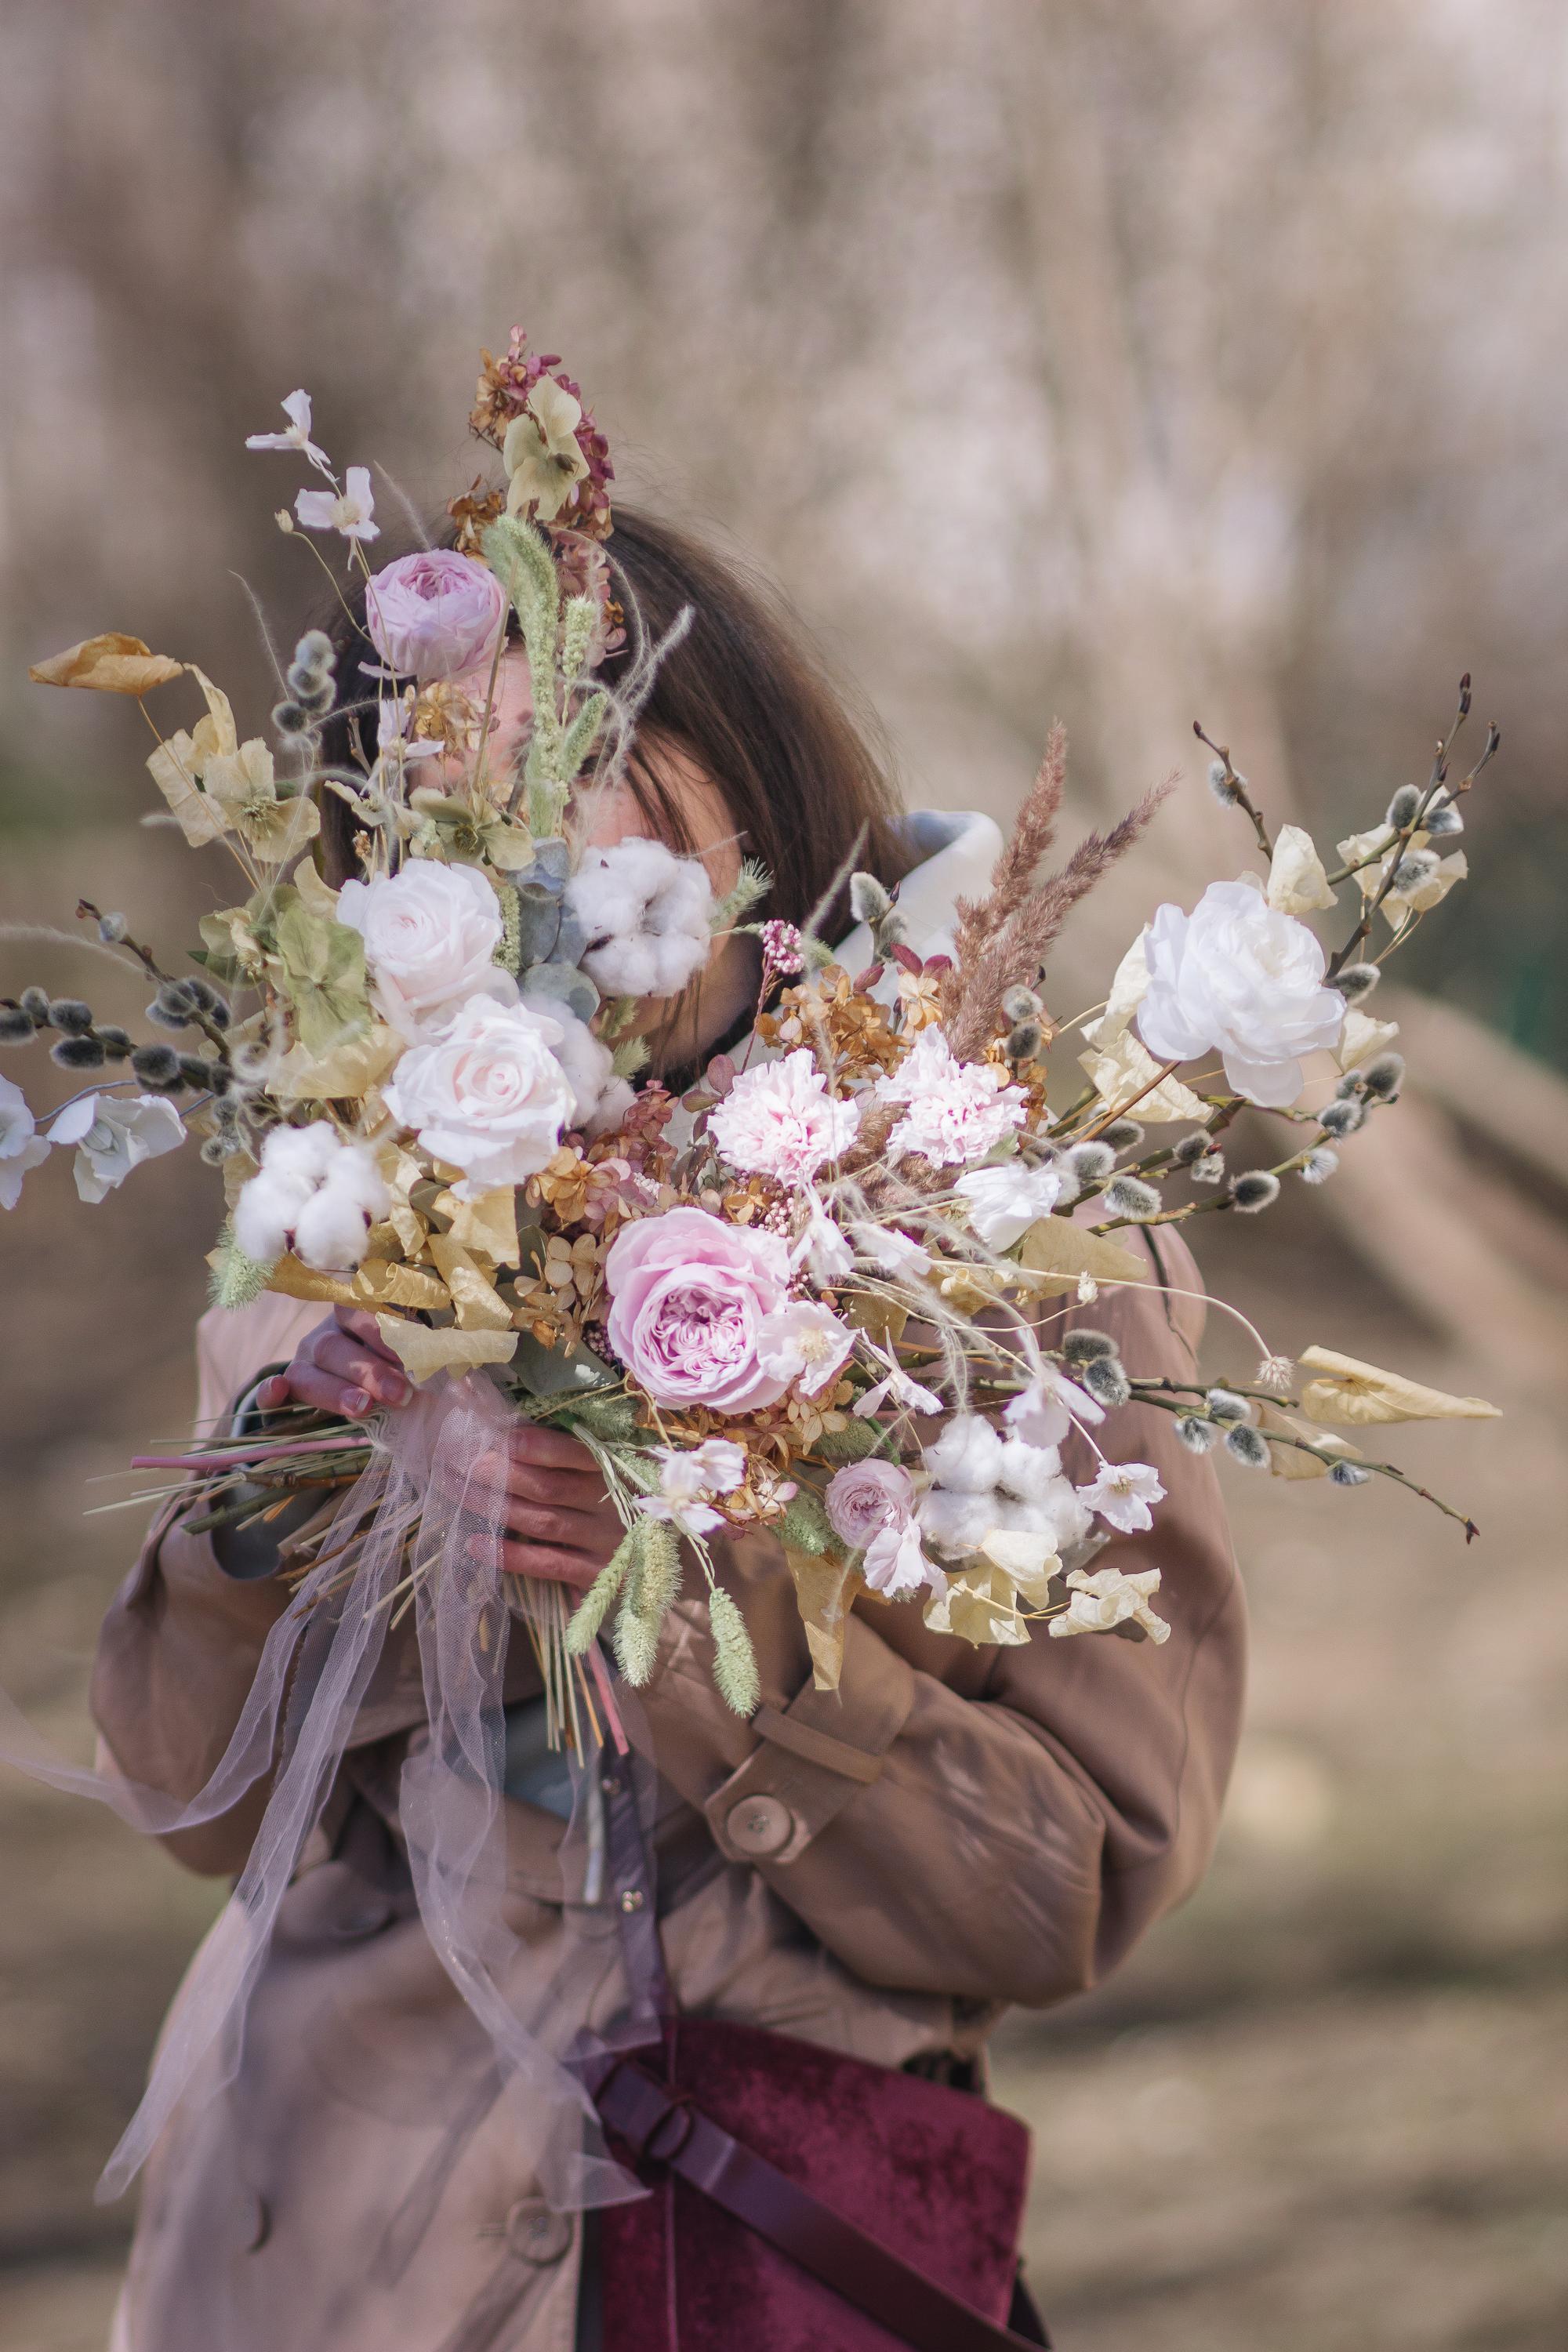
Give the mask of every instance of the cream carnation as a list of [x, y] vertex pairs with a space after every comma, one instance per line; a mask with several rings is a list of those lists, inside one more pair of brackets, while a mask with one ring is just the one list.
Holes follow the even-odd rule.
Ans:
[[888, 1139], [888, 1153], [893, 1160], [919, 1153], [935, 1167], [959, 1165], [981, 1160], [1024, 1121], [1026, 1098], [1020, 1089], [1007, 1084], [1004, 1073], [991, 1065], [959, 1063], [954, 1057], [940, 1027], [924, 1027], [899, 1068], [879, 1081], [874, 1091], [879, 1100], [908, 1106]]
[[1159, 908], [1144, 936], [1150, 982], [1135, 1018], [1144, 1045], [1163, 1061], [1184, 1061], [1216, 1050], [1222, 1056], [1227, 1080], [1237, 1092], [1267, 1108], [1288, 1108], [1301, 1092], [1301, 1055], [1336, 1045], [1343, 1024], [1346, 1002], [1324, 982], [1325, 958], [1317, 937], [1297, 919], [1270, 908], [1254, 879], [1210, 884], [1190, 916], [1171, 903]]
[[483, 995], [468, 998], [437, 1036], [405, 1052], [383, 1093], [387, 1109], [400, 1126], [416, 1131], [420, 1145], [434, 1158], [463, 1171], [458, 1197], [473, 1200], [495, 1187], [520, 1184], [548, 1163], [575, 1110], [574, 1089], [552, 1049], [563, 1037], [563, 1025], [522, 1004], [502, 1005]]
[[859, 1124], [859, 1108], [851, 1100], [833, 1098], [809, 1049], [800, 1048], [780, 1060], [742, 1073], [709, 1120], [709, 1132], [723, 1157], [737, 1170], [758, 1172], [792, 1186], [808, 1182], [828, 1160], [840, 1156], [853, 1139]]
[[492, 961], [504, 927], [495, 891], [478, 868], [415, 858], [395, 876], [344, 882], [338, 897], [338, 919], [362, 935], [377, 1008], [397, 1034], [408, 1041], [419, 1040], [468, 998], [479, 992], [504, 1003], [515, 1000], [515, 982]]

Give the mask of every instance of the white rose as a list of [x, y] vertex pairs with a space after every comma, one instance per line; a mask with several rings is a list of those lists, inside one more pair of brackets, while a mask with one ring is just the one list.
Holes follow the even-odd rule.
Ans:
[[1161, 906], [1144, 935], [1150, 982], [1135, 1019], [1144, 1045], [1162, 1060], [1188, 1060], [1216, 1050], [1222, 1055], [1227, 1080], [1236, 1091], [1263, 1107], [1284, 1108], [1295, 1103], [1302, 1086], [1300, 1055], [1336, 1045], [1346, 1008], [1340, 992], [1324, 985], [1325, 959], [1321, 943], [1304, 923], [1268, 907], [1254, 878], [1211, 884], [1189, 917], [1173, 904]]
[[338, 897], [337, 919], [361, 933], [377, 1007], [397, 1034], [411, 1042], [425, 1036], [461, 1003], [478, 993], [502, 1002], [515, 1002], [515, 982], [492, 961], [504, 927], [497, 895], [478, 868], [416, 858], [393, 877], [343, 883]]
[[67, 1106], [48, 1130], [50, 1144], [77, 1146], [74, 1176], [79, 1195], [85, 1202], [99, 1203], [123, 1181], [137, 1164], [178, 1147], [186, 1138], [178, 1109], [164, 1097], [144, 1095], [125, 1101], [106, 1094], [92, 1096]]
[[432, 1157], [463, 1171], [464, 1181], [455, 1188], [460, 1199], [476, 1199], [495, 1187], [518, 1185], [547, 1165], [574, 1112], [574, 1089], [552, 1048], [563, 1038], [563, 1024], [521, 1004], [503, 1005], [485, 996], [472, 996], [464, 1003], [437, 1036], [405, 1052], [383, 1093], [387, 1109], [401, 1126], [416, 1131], [419, 1143]]

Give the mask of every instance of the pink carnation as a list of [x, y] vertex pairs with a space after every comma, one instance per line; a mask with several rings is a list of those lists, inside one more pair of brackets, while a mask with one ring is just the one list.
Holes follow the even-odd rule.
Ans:
[[710, 1133], [723, 1157], [737, 1170], [758, 1172], [792, 1185], [808, 1182], [827, 1160], [838, 1157], [853, 1139], [859, 1124], [859, 1109], [854, 1102], [832, 1097], [809, 1050], [802, 1047], [780, 1060], [742, 1073], [709, 1121]]
[[449, 550], [421, 551], [388, 564], [366, 583], [366, 630], [389, 669], [424, 683], [456, 677], [493, 656], [498, 635], [505, 626], [508, 605], [505, 593], [492, 572], [479, 561]]
[[683, 1206], [632, 1223], [618, 1235], [605, 1261], [605, 1281], [612, 1301], [606, 1319], [608, 1341], [633, 1378], [658, 1402], [732, 1412], [751, 1412], [777, 1401], [790, 1383], [764, 1370], [761, 1358], [768, 1320], [787, 1306], [788, 1255], [784, 1241], [775, 1235], [722, 1223], [700, 1210]]
[[875, 1090], [879, 1100], [908, 1106], [888, 1139], [890, 1159], [918, 1154], [939, 1168], [979, 1161], [1023, 1122], [1026, 1114], [1023, 1090], [1007, 1084], [1003, 1071], [988, 1064], [960, 1063], [955, 1059], [941, 1029], [933, 1024], [921, 1030], [914, 1045], [898, 1069], [879, 1081]]

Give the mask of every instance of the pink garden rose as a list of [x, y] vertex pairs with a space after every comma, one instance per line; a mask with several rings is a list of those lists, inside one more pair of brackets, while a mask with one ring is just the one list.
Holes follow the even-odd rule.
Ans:
[[779, 1236], [724, 1223], [697, 1208], [681, 1207], [629, 1224], [616, 1239], [605, 1263], [605, 1280], [612, 1302], [605, 1323], [610, 1344], [635, 1380], [658, 1402], [741, 1413], [770, 1404], [784, 1393], [789, 1381], [764, 1370], [761, 1352], [773, 1338], [769, 1326], [788, 1306], [788, 1247]]
[[504, 627], [508, 605], [502, 586], [487, 566], [452, 550], [421, 551], [390, 563], [374, 576], [366, 587], [366, 627], [374, 645], [389, 669], [424, 683], [457, 676], [492, 656], [499, 632]]
[[825, 1490], [824, 1502], [830, 1526], [845, 1543], [857, 1549], [864, 1549], [883, 1528], [904, 1524], [912, 1515], [915, 1489], [910, 1475], [899, 1465], [874, 1459], [849, 1465], [837, 1471]]

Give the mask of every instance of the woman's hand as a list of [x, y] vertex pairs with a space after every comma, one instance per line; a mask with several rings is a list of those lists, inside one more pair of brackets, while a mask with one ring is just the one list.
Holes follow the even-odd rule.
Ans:
[[[525, 1421], [506, 1433], [504, 1448], [479, 1464], [474, 1477], [506, 1496], [503, 1566], [509, 1571], [587, 1588], [617, 1547], [624, 1532], [591, 1453], [577, 1439]], [[410, 1402], [413, 1388], [368, 1310], [338, 1307], [303, 1339], [288, 1369], [259, 1384], [256, 1401], [262, 1411], [273, 1411], [292, 1400], [353, 1421], [384, 1407], [396, 1410]]]
[[263, 1411], [274, 1411], [292, 1400], [351, 1420], [364, 1418], [381, 1405], [396, 1408], [407, 1403], [413, 1389], [397, 1359], [381, 1337], [374, 1313], [339, 1306], [304, 1338], [286, 1370], [261, 1382], [257, 1391], [257, 1405]]
[[502, 1565], [508, 1572], [560, 1581], [583, 1590], [591, 1585], [619, 1544], [624, 1531], [591, 1453], [577, 1438], [525, 1421], [506, 1433], [506, 1452], [482, 1460], [474, 1476], [505, 1495], [507, 1536], [502, 1548]]

